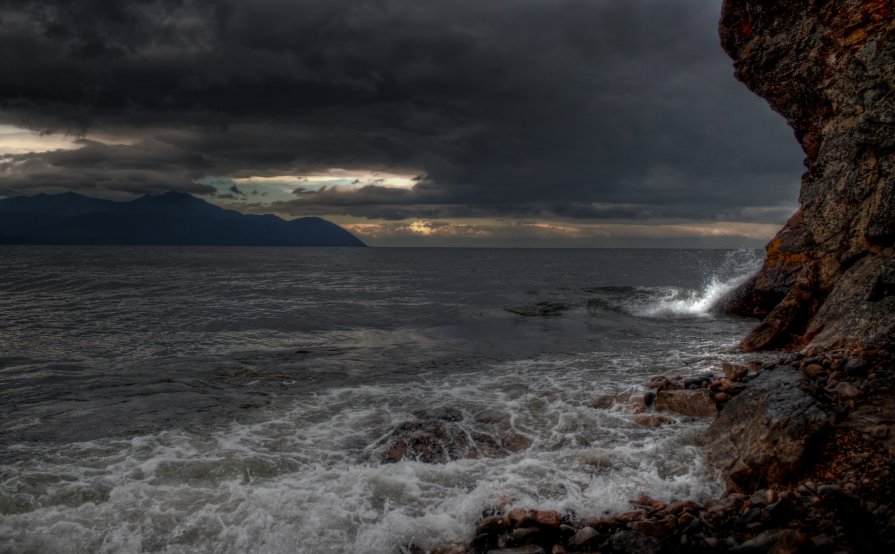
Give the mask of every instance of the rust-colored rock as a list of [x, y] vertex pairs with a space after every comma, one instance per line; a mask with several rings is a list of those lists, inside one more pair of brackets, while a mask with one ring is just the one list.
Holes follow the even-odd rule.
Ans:
[[895, 334], [895, 262], [892, 255], [895, 238], [895, 16], [895, 5], [886, 0], [846, 0], [814, 3], [725, 0], [720, 27], [721, 43], [735, 61], [736, 76], [786, 118], [807, 155], [800, 197], [801, 208], [768, 245], [763, 268], [726, 302], [726, 311], [763, 319], [762, 323], [741, 342], [742, 350], [758, 350], [782, 347], [859, 345], [871, 347], [890, 344]]
[[536, 511], [533, 517], [534, 522], [538, 525], [544, 527], [558, 528], [562, 522], [562, 517], [555, 511], [549, 510]]
[[708, 389], [697, 389], [693, 390], [679, 390], [663, 391], [657, 394], [656, 403], [656, 410], [658, 411], [675, 413], [686, 416], [699, 417], [709, 417], [715, 415], [717, 411], [716, 403], [712, 394]]

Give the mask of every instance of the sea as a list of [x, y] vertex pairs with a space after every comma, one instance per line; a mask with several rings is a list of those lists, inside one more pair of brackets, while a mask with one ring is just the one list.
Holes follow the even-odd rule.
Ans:
[[[626, 404], [601, 410], [590, 405], [601, 395], [641, 393], [652, 375], [697, 375], [743, 359], [735, 344], [756, 322], [716, 313], [717, 302], [758, 268], [761, 252], [750, 250], [96, 247], [0, 246], [0, 553], [398, 553], [410, 543], [425, 549], [445, 542], [471, 540], [476, 518], [495, 505], [545, 508], [582, 516], [621, 512], [643, 492], [662, 501], [709, 498], [723, 490], [719, 478], [704, 462], [698, 440], [708, 421], [684, 418], [657, 428], [638, 426]], [[521, 450], [464, 457], [449, 455], [430, 464], [413, 459], [384, 463], [402, 430], [437, 413], [449, 413], [451, 429], [474, 438], [505, 431], [524, 438]], [[522, 315], [546, 306], [553, 315]]]

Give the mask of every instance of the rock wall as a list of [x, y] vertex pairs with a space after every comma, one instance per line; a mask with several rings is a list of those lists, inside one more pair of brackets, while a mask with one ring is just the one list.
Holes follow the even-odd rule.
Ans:
[[769, 244], [763, 268], [728, 300], [724, 309], [732, 313], [762, 318], [762, 322], [740, 343], [743, 350], [812, 346], [853, 346], [868, 349], [890, 347], [895, 339], [895, 158], [895, 0], [725, 0], [720, 27], [722, 45], [735, 62], [736, 76], [788, 120], [806, 154], [800, 197], [801, 208]]

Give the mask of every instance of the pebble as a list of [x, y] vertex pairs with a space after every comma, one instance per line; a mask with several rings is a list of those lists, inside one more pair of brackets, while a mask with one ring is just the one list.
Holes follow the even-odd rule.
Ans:
[[509, 548], [505, 548], [489, 550], [487, 554], [546, 554], [542, 547], [535, 545], [528, 545], [526, 546]]
[[480, 521], [476, 529], [476, 534], [488, 533], [489, 534], [498, 532], [504, 530], [509, 526], [509, 522], [507, 518], [503, 516], [492, 516], [484, 518]]
[[615, 516], [615, 520], [623, 522], [632, 522], [643, 518], [646, 514], [646, 510], [632, 510], [630, 511], [624, 512]]
[[636, 532], [653, 537], [661, 538], [669, 534], [671, 530], [671, 528], [663, 523], [647, 520], [637, 521], [632, 524], [631, 529]]
[[871, 435], [872, 436], [877, 439], [884, 439], [888, 437], [890, 433], [889, 427], [885, 424], [881, 424], [873, 427], [869, 430]]
[[822, 365], [818, 364], [809, 364], [802, 367], [802, 372], [808, 376], [812, 378], [816, 378], [827, 371]]
[[507, 514], [507, 518], [512, 527], [519, 527], [533, 516], [533, 510], [530, 510], [522, 508], [515, 508]]
[[854, 398], [859, 397], [861, 393], [859, 389], [853, 385], [847, 382], [840, 382], [835, 388], [835, 392], [840, 395], [846, 398]]
[[568, 542], [568, 546], [574, 548], [585, 547], [592, 541], [600, 536], [598, 532], [594, 528], [588, 527], [584, 527], [575, 534]]
[[555, 528], [560, 526], [561, 522], [561, 517], [557, 512], [550, 510], [536, 511], [532, 519], [540, 526], [551, 527]]

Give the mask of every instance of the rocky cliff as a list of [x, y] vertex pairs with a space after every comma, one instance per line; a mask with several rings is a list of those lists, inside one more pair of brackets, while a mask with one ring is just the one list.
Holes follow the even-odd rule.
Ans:
[[726, 303], [728, 312], [762, 318], [762, 322], [741, 342], [744, 350], [807, 346], [877, 348], [890, 346], [895, 338], [895, 170], [895, 3], [891, 0], [725, 0], [720, 27], [722, 45], [735, 62], [736, 76], [788, 120], [806, 154], [800, 197], [801, 208], [769, 244], [763, 268]]

